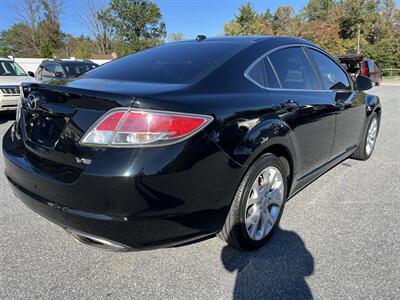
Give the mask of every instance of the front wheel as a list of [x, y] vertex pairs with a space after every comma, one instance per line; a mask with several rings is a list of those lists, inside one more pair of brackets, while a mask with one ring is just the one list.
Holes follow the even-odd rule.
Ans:
[[218, 236], [224, 240], [231, 246], [239, 249], [254, 250], [259, 248], [267, 242], [277, 228], [283, 211], [287, 193], [287, 177], [282, 159], [272, 154], [266, 154], [261, 157], [249, 168], [238, 189], [235, 196], [229, 213], [224, 226]]
[[374, 149], [377, 137], [379, 130], [379, 124], [380, 126], [379, 117], [378, 115], [375, 111], [371, 116], [367, 129], [365, 133], [362, 141], [357, 150], [356, 150], [352, 156], [352, 158], [362, 160], [366, 160], [371, 156]]

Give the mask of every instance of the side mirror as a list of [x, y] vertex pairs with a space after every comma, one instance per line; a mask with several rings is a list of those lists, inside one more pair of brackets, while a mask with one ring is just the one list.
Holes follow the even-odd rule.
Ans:
[[61, 72], [55, 72], [55, 76], [56, 78], [60, 78], [63, 77], [63, 73]]
[[357, 89], [362, 91], [371, 89], [373, 85], [372, 86], [372, 81], [367, 77], [360, 75], [356, 78], [356, 87]]
[[32, 71], [28, 71], [27, 73], [29, 76], [34, 78], [35, 76], [35, 75]]

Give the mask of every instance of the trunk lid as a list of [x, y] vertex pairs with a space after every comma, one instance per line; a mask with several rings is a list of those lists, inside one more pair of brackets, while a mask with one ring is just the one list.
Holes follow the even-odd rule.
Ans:
[[183, 85], [177, 84], [164, 84], [131, 82], [94, 79], [80, 79], [69, 81], [55, 81], [50, 84], [36, 83], [26, 83], [22, 85], [24, 98], [19, 121], [19, 126], [22, 138], [27, 149], [27, 154], [35, 161], [44, 162], [49, 165], [53, 163], [57, 166], [69, 166], [75, 168], [83, 169], [106, 149], [86, 147], [81, 146], [79, 142], [83, 136], [102, 115], [113, 108], [124, 107], [131, 107], [138, 97], [154, 97], [158, 98], [162, 95], [173, 93], [183, 89]]
[[23, 84], [23, 98], [21, 112], [18, 122], [21, 135], [27, 150], [26, 155], [31, 162], [42, 168], [45, 162], [49, 165], [55, 164], [54, 168], [61, 166], [68, 166], [73, 168], [84, 169], [90, 161], [94, 159], [101, 150], [87, 147], [81, 147], [79, 141], [89, 128], [108, 110], [119, 107], [130, 107], [134, 101], [134, 97], [119, 93], [61, 85], [37, 84]]

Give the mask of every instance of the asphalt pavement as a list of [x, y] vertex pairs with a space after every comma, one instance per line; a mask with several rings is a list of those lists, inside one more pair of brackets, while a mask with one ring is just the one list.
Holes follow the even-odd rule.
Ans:
[[[253, 299], [311, 299], [400, 299], [400, 85], [385, 84], [369, 91], [380, 96], [383, 107], [380, 133], [373, 156], [365, 162], [348, 159], [325, 174], [289, 201], [286, 206], [280, 229], [265, 247], [254, 253], [240, 252], [229, 248], [216, 237], [183, 247], [131, 253], [111, 253], [78, 244], [62, 229], [34, 213], [13, 196], [2, 171], [4, 164], [1, 156], [0, 161], [0, 299], [103, 299]], [[12, 114], [1, 114], [0, 119], [0, 138], [11, 125]]]

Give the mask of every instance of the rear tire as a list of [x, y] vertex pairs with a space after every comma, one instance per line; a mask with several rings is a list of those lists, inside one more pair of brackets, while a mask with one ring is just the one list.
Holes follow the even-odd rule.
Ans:
[[374, 111], [370, 118], [370, 120], [366, 129], [364, 133], [363, 139], [357, 149], [350, 158], [361, 160], [365, 160], [369, 159], [373, 152], [378, 134], [379, 131], [380, 121], [378, 114]]
[[259, 248], [265, 244], [271, 237], [278, 226], [283, 211], [287, 196], [287, 179], [288, 175], [283, 160], [274, 155], [269, 153], [260, 157], [249, 169], [243, 179], [236, 193], [226, 220], [224, 225], [218, 236], [232, 247], [245, 250], [254, 250]]

